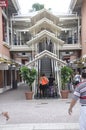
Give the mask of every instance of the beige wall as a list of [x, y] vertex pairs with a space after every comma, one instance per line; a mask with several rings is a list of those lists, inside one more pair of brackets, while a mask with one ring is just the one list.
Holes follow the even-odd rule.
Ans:
[[70, 57], [70, 61], [71, 61], [78, 58], [79, 56], [80, 58], [79, 54], [78, 50], [77, 52], [76, 50]]
[[81, 38], [82, 42], [82, 49], [83, 47], [82, 52], [82, 56], [86, 55], [86, 0], [83, 0], [82, 9], [81, 14], [82, 12], [82, 21], [81, 25], [82, 23], [81, 28], [82, 26], [81, 30], [81, 34], [82, 40]]
[[5, 56], [10, 58], [10, 56], [9, 49], [4, 46], [2, 48], [2, 52], [3, 56]]

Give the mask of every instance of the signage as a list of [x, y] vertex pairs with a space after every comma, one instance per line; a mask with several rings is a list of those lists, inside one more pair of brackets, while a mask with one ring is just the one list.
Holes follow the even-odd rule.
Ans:
[[2, 63], [0, 65], [0, 70], [8, 70], [8, 64]]
[[0, 7], [7, 7], [8, 5], [8, 0], [0, 0]]

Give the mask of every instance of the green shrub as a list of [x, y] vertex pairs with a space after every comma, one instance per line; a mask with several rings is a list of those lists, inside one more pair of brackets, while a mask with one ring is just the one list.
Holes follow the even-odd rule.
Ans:
[[73, 73], [73, 72], [72, 68], [68, 67], [69, 66], [65, 66], [61, 68], [61, 78], [62, 90], [65, 90], [67, 86], [67, 84], [69, 80]]
[[28, 85], [31, 91], [32, 91], [32, 84], [36, 78], [37, 73], [36, 69], [33, 68], [31, 69], [26, 66], [22, 66], [20, 69], [20, 72], [21, 76], [23, 79]]

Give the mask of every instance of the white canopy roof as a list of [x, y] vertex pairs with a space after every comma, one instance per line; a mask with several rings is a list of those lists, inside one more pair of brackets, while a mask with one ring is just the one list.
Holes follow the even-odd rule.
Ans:
[[63, 66], [64, 65], [66, 65], [66, 63], [60, 59], [57, 58], [57, 55], [54, 54], [46, 50], [44, 50], [44, 51], [40, 53], [35, 56], [35, 57], [36, 58], [31, 61], [27, 63], [26, 62], [26, 66], [28, 66], [34, 63], [38, 60], [43, 58], [44, 57], [48, 57], [56, 61]]
[[52, 41], [58, 44], [63, 45], [64, 41], [61, 41], [63, 40], [56, 38], [58, 37], [54, 36], [56, 35], [46, 30], [44, 30], [42, 31], [36, 35], [35, 36], [34, 38], [27, 42], [28, 46], [33, 45], [31, 44], [39, 43], [41, 39], [46, 38], [47, 37], [52, 39]]

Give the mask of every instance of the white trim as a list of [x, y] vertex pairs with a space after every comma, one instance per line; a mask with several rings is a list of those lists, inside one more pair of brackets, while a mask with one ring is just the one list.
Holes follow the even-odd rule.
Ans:
[[44, 8], [42, 10], [38, 11], [38, 13], [34, 16], [33, 15], [32, 19], [35, 17], [37, 17], [43, 13], [44, 12], [45, 12], [52, 16], [59, 21], [59, 17], [58, 17], [48, 10]]
[[60, 62], [61, 65], [66, 65], [66, 63], [60, 59], [57, 58], [56, 55], [46, 50], [41, 53], [38, 54], [40, 55], [35, 56], [35, 59], [27, 63], [26, 62], [26, 66], [28, 66], [32, 64], [43, 57], [47, 56], [51, 58], [52, 59], [57, 60], [55, 61]]
[[44, 30], [39, 33], [40, 34], [35, 35], [35, 37], [29, 41], [25, 43], [29, 46], [33, 44], [36, 44], [37, 42], [38, 41], [42, 38], [46, 37], [50, 37], [51, 38], [58, 44], [59, 41], [59, 44], [63, 45], [64, 44], [64, 40], [63, 42], [62, 40], [57, 38], [57, 37], [54, 36], [56, 35], [46, 30]]
[[55, 30], [61, 31], [62, 28], [58, 26], [57, 26], [50, 20], [46, 18], [44, 18], [42, 19], [36, 23], [36, 24], [29, 28], [25, 29], [26, 30], [31, 31], [37, 27], [38, 29], [38, 25], [39, 26], [43, 24], [46, 23], [51, 26], [53, 27], [51, 28], [57, 29]]

